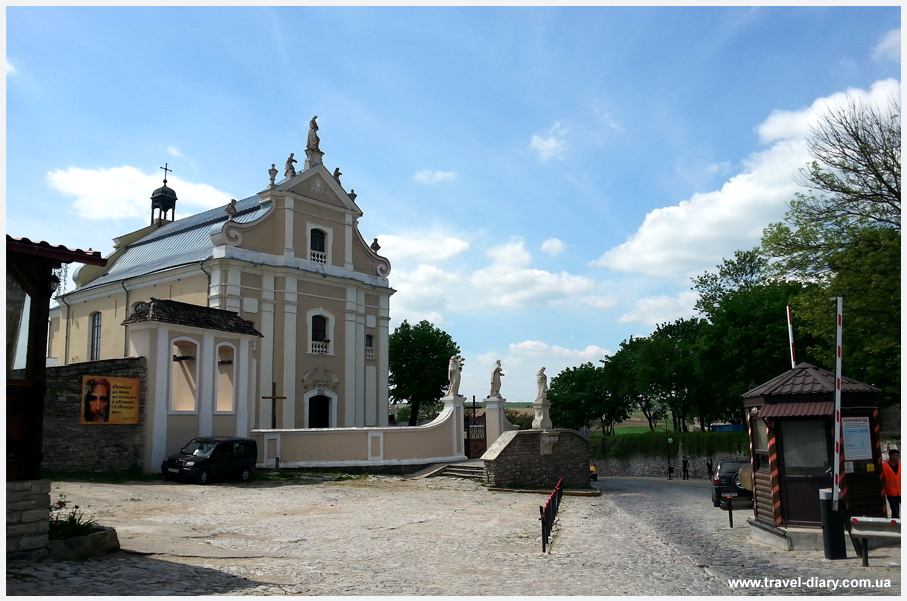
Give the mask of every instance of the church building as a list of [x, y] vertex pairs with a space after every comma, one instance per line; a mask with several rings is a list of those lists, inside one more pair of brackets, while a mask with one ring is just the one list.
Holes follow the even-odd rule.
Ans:
[[76, 289], [60, 297], [51, 312], [48, 354], [50, 366], [144, 355], [148, 361], [144, 470], [159, 470], [160, 460], [196, 435], [249, 435], [254, 429], [269, 431], [348, 428], [382, 428], [388, 426], [388, 341], [389, 299], [394, 292], [388, 281], [390, 262], [378, 254], [377, 239], [369, 245], [358, 230], [362, 212], [355, 202], [356, 194], [341, 184], [339, 168], [332, 173], [323, 164], [315, 118], [311, 119], [304, 165], [297, 173], [294, 154], [287, 160], [282, 181], [271, 164], [269, 184], [256, 194], [192, 216], [175, 219], [177, 195], [166, 183], [151, 195], [151, 224], [114, 240], [114, 249], [105, 266], [82, 265], [73, 275]]

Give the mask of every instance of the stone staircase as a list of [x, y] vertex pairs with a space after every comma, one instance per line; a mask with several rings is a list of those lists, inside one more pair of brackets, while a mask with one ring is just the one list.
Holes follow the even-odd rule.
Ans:
[[480, 463], [466, 463], [448, 464], [431, 474], [430, 477], [439, 476], [443, 476], [482, 480], [486, 480], [486, 474], [484, 464]]

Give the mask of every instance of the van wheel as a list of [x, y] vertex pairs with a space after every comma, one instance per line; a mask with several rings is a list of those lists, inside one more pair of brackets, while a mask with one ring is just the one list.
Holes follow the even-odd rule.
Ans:
[[245, 467], [240, 474], [239, 478], [241, 482], [248, 482], [251, 478], [252, 472], [251, 474], [251, 469], [247, 467]]
[[209, 475], [207, 471], [208, 470], [203, 470], [198, 474], [197, 479], [198, 483], [203, 485], [207, 483]]

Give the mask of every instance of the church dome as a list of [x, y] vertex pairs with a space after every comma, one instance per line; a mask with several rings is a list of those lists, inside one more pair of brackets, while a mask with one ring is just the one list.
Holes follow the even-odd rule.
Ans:
[[154, 199], [162, 196], [169, 199], [177, 200], [177, 196], [175, 192], [171, 189], [165, 183], [163, 186], [155, 190], [152, 195], [150, 199]]

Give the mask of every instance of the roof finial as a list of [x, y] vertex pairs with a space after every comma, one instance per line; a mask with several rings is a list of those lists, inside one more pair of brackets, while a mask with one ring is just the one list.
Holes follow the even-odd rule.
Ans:
[[172, 172], [172, 170], [168, 169], [168, 163], [165, 163], [165, 167], [161, 167], [160, 169], [164, 170], [165, 174], [163, 182], [166, 186], [167, 180], [167, 172]]

